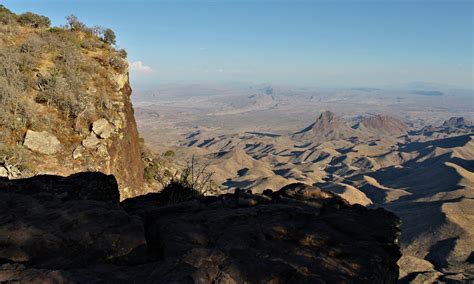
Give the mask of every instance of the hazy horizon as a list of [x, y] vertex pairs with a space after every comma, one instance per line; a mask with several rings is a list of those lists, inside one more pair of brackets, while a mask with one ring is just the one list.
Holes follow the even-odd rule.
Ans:
[[132, 84], [137, 89], [152, 89], [164, 84], [176, 83], [185, 84], [218, 84], [230, 82], [246, 82], [302, 86], [329, 87], [381, 87], [421, 81], [473, 90], [472, 45], [473, 31], [472, 27], [473, 3], [469, 1], [385, 1], [381, 3], [342, 1], [300, 1], [296, 3], [283, 1], [226, 1], [222, 2], [206, 1], [72, 1], [65, 3], [57, 1], [1, 1], [16, 13], [30, 11], [47, 15], [55, 26], [65, 24], [65, 15], [74, 14], [88, 25], [97, 24], [112, 28], [117, 35], [118, 47], [128, 50]]

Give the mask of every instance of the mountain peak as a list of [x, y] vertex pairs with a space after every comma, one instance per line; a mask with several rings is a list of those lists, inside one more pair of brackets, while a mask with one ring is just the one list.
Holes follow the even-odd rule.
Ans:
[[317, 120], [320, 121], [328, 121], [328, 122], [332, 121], [336, 119], [336, 117], [335, 113], [332, 112], [327, 110], [327, 111], [322, 112]]
[[296, 139], [300, 139], [307, 140], [307, 139], [324, 141], [335, 140], [356, 136], [355, 131], [338, 118], [334, 112], [328, 111], [323, 111], [320, 115], [315, 122], [310, 125], [302, 130], [294, 134], [292, 137]]

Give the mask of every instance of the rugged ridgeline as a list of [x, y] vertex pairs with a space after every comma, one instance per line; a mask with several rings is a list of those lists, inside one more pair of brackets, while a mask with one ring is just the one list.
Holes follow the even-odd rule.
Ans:
[[116, 37], [111, 30], [98, 28], [90, 29], [74, 17], [69, 17], [67, 26], [62, 28], [50, 27], [48, 18], [30, 13], [16, 15], [0, 5], [0, 176], [11, 178], [19, 178], [42, 174], [68, 175], [80, 171], [98, 171], [108, 174], [114, 174], [117, 178], [122, 198], [135, 196], [141, 193], [143, 182], [143, 169], [140, 157], [139, 139], [130, 98], [131, 89], [128, 79], [128, 67], [125, 50], [117, 50], [112, 47]]
[[119, 203], [119, 193], [114, 177], [96, 173], [80, 173], [69, 177], [41, 176], [17, 180], [0, 179], [0, 282], [9, 283], [396, 283], [398, 278], [397, 260], [400, 256], [398, 244], [399, 220], [395, 215], [382, 209], [373, 210], [359, 205], [351, 205], [333, 194], [323, 192], [317, 188], [300, 184], [289, 185], [276, 192], [267, 192], [261, 195], [240, 191], [215, 197], [194, 197], [185, 190], [172, 192], [165, 191], [132, 198]]

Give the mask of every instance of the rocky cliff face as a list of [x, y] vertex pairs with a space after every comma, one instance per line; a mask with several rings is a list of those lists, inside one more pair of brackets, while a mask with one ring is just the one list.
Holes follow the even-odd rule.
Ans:
[[110, 166], [109, 171], [105, 171], [105, 173], [110, 173], [117, 177], [118, 182], [120, 186], [120, 191], [122, 199], [143, 194], [143, 166], [141, 158], [139, 136], [135, 119], [133, 107], [130, 98], [132, 91], [127, 77], [127, 81], [120, 91], [123, 98], [123, 110], [122, 115], [124, 123], [122, 134], [119, 134], [119, 138], [118, 141], [113, 141], [109, 149], [110, 161]]
[[0, 179], [0, 282], [42, 283], [281, 283], [396, 283], [398, 276], [397, 260], [400, 256], [398, 244], [399, 220], [395, 215], [382, 209], [373, 210], [357, 205], [350, 205], [334, 195], [303, 184], [293, 184], [267, 195], [257, 195], [241, 191], [216, 197], [193, 197], [179, 203], [164, 192], [128, 199], [121, 203], [115, 178], [99, 173], [80, 173], [69, 177], [39, 176], [22, 180]]
[[0, 176], [12, 179], [32, 176], [40, 174], [68, 175], [82, 171], [97, 171], [116, 176], [122, 198], [132, 197], [143, 193], [143, 168], [140, 156], [139, 139], [130, 97], [132, 92], [128, 78], [128, 67], [125, 51], [116, 49], [95, 31], [75, 22], [64, 28], [49, 27], [49, 20], [45, 17], [29, 13], [16, 15], [0, 4]]

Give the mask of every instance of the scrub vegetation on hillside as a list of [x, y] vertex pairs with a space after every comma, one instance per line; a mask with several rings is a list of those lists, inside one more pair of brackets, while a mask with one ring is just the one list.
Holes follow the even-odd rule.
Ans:
[[67, 23], [61, 27], [51, 27], [47, 17], [28, 12], [17, 15], [0, 4], [0, 139], [3, 148], [10, 147], [21, 142], [27, 129], [44, 130], [62, 133], [53, 133], [61, 139], [74, 139], [75, 135], [87, 132], [91, 122], [98, 118], [108, 118], [112, 106], [110, 96], [111, 81], [109, 77], [112, 69], [119, 74], [127, 71], [126, 51], [114, 49], [115, 37], [114, 31], [97, 26], [88, 27], [73, 15], [66, 17]]
[[21, 146], [28, 130], [46, 131], [54, 135], [65, 145], [77, 145], [89, 134], [91, 123], [101, 118], [113, 121], [117, 108], [121, 107], [115, 98], [118, 87], [118, 79], [129, 70], [125, 50], [116, 50], [116, 38], [113, 31], [99, 26], [88, 27], [73, 15], [66, 17], [66, 25], [52, 28], [50, 18], [29, 12], [17, 15], [0, 4], [0, 166], [17, 175], [28, 173], [30, 166], [27, 158], [28, 152]]

